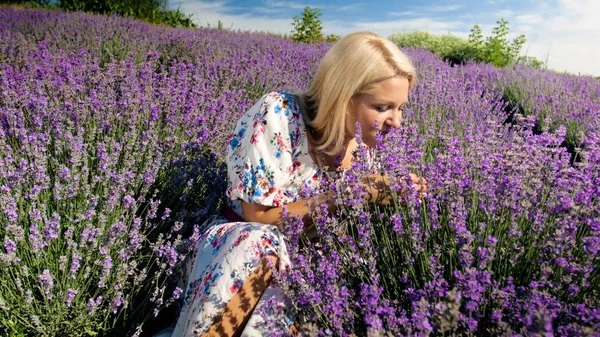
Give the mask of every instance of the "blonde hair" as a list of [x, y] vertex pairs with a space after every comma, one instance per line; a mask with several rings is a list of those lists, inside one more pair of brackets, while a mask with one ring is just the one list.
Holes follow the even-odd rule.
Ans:
[[392, 42], [372, 32], [361, 31], [344, 36], [328, 51], [320, 63], [310, 88], [305, 94], [307, 100], [316, 106], [316, 117], [307, 123], [318, 136], [312, 139], [317, 143], [315, 150], [323, 151], [330, 155], [335, 155], [341, 150], [345, 137], [345, 126], [347, 112], [352, 98], [356, 95], [368, 92], [376, 83], [395, 76], [403, 76], [409, 80], [409, 91], [413, 85], [416, 75], [415, 69], [408, 57]]

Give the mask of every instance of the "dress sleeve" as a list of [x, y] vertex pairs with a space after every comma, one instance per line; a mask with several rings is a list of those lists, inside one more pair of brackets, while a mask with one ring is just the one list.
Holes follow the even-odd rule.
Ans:
[[256, 203], [267, 206], [279, 206], [298, 200], [298, 189], [295, 182], [294, 175], [299, 164], [297, 160], [298, 146], [302, 132], [303, 125], [297, 104], [289, 94], [285, 93], [271, 92], [260, 99], [237, 123], [231, 135], [227, 153], [228, 182], [227, 195], [232, 200], [240, 199], [249, 203]]

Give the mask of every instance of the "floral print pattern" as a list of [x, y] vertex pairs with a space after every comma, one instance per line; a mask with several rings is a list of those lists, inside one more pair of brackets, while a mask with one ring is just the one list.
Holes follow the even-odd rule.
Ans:
[[[197, 246], [189, 274], [190, 275], [184, 295], [182, 309], [172, 336], [200, 336], [212, 325], [213, 321], [221, 312], [227, 303], [238, 291], [246, 278], [261, 262], [266, 255], [272, 252], [278, 255], [280, 259], [280, 273], [289, 268], [289, 260], [285, 243], [281, 234], [276, 226], [247, 222], [227, 222], [223, 218], [214, 223]], [[263, 322], [258, 316], [251, 320], [252, 324], [248, 324], [242, 336], [263, 336], [259, 325]], [[293, 322], [293, 316], [290, 311], [289, 321]], [[286, 299], [282, 297], [279, 302], [287, 303]]]
[[[229, 205], [236, 205], [236, 213], [241, 213], [239, 205], [240, 201], [268, 206], [281, 206], [298, 200], [303, 187], [317, 188], [320, 172], [309, 153], [305, 126], [297, 103], [291, 94], [281, 92], [272, 92], [265, 95], [240, 118], [231, 134], [227, 153], [228, 189]], [[198, 244], [185, 273], [187, 277], [182, 309], [173, 336], [199, 336], [207, 330], [229, 301], [239, 290], [247, 276], [253, 272], [267, 254], [274, 253], [280, 257], [279, 272], [290, 269], [289, 258], [283, 237], [277, 227], [253, 222], [228, 222], [223, 218], [216, 218]], [[294, 321], [293, 307], [276, 282], [271, 282], [260, 299], [242, 334], [247, 337], [269, 335], [261, 326], [265, 323], [260, 313], [268, 309], [265, 303], [275, 300], [281, 310], [276, 315], [277, 324], [289, 328]], [[374, 153], [369, 149], [369, 163]]]
[[[270, 206], [278, 206], [298, 200], [298, 195], [304, 186], [316, 187], [319, 170], [308, 153], [305, 129], [297, 104], [289, 94], [273, 92], [264, 96], [240, 119], [231, 135], [228, 150], [228, 185], [227, 194], [231, 202], [245, 201]], [[206, 331], [228, 302], [239, 290], [245, 279], [261, 262], [264, 257], [271, 252], [280, 257], [280, 273], [289, 268], [289, 259], [282, 235], [275, 226], [249, 222], [229, 222], [219, 217], [211, 225], [198, 244], [188, 266], [186, 286], [182, 309], [173, 336], [199, 336]], [[266, 300], [275, 298], [285, 310], [284, 326], [292, 325], [294, 319], [289, 302], [273, 281], [257, 305], [260, 309]], [[267, 333], [260, 329], [263, 320], [255, 310], [242, 335], [247, 336], [260, 336]]]
[[[282, 92], [271, 92], [263, 97], [240, 118], [231, 134], [227, 153], [228, 179], [227, 195], [232, 206], [242, 201], [269, 206], [278, 206], [297, 201], [303, 188], [316, 188], [320, 181], [318, 167], [309, 155], [305, 126], [297, 103], [290, 94]], [[284, 272], [290, 268], [289, 259], [283, 236], [275, 226], [251, 222], [228, 222], [223, 218], [216, 218], [198, 244], [185, 273], [187, 277], [182, 309], [173, 336], [199, 336], [207, 330], [229, 301], [239, 290], [247, 276], [258, 266], [267, 254], [274, 253], [280, 258], [279, 271]], [[281, 309], [277, 322], [287, 328], [294, 322], [293, 307], [275, 282], [271, 282], [256, 307], [241, 336], [260, 336], [270, 334], [259, 327], [265, 322], [259, 312], [267, 310], [265, 302], [275, 300]]]
[[[318, 182], [318, 169], [309, 154], [305, 126], [297, 103], [291, 94], [283, 92], [272, 92], [262, 97], [238, 122], [229, 137], [230, 141], [228, 149], [228, 168], [229, 176], [227, 194], [230, 199], [234, 200], [238, 199], [251, 203], [257, 203], [268, 206], [280, 206], [298, 200], [298, 196], [304, 187], [309, 186], [314, 188]], [[244, 147], [240, 144], [250, 144]]]

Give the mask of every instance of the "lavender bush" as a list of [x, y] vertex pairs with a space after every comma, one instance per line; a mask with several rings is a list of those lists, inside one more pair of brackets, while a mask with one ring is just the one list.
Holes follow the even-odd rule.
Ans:
[[205, 30], [166, 29], [127, 19], [61, 12], [1, 8], [0, 87], [0, 237], [3, 243], [0, 261], [5, 272], [0, 277], [0, 334], [84, 335], [133, 331], [137, 325], [177, 299], [181, 289], [175, 287], [177, 269], [198, 237], [203, 221], [218, 210], [223, 194], [222, 150], [227, 132], [237, 116], [252, 105], [258, 95], [278, 87], [293, 90], [307, 81], [310, 69], [325, 49], [321, 46], [302, 50], [283, 40], [271, 47], [272, 38], [267, 36]]
[[[182, 290], [177, 287], [177, 271], [199, 237], [204, 220], [215, 213], [223, 201], [224, 145], [237, 117], [267, 91], [306, 89], [316, 65], [331, 45], [298, 45], [273, 36], [228, 31], [169, 29], [117, 17], [0, 7], [0, 241], [0, 266], [0, 335], [45, 335], [140, 334], [148, 325], [139, 325], [176, 301]], [[388, 208], [364, 205], [356, 180], [371, 169], [358, 160], [342, 182], [352, 189], [353, 197], [338, 192], [339, 214], [333, 216], [324, 208], [313, 214], [322, 238], [312, 243], [301, 237], [299, 220], [290, 217], [285, 224], [294, 268], [290, 274], [279, 276], [297, 307], [305, 334], [336, 335], [549, 335], [588, 336], [600, 331], [599, 287], [600, 207], [600, 142], [598, 124], [599, 86], [597, 81], [522, 68], [496, 70], [480, 64], [452, 68], [428, 52], [407, 49], [419, 72], [419, 81], [411, 93], [403, 127], [380, 141], [375, 165], [393, 178], [397, 199]], [[405, 179], [410, 171], [426, 177], [431, 193], [421, 201]], [[571, 162], [562, 142], [576, 136], [578, 160]], [[507, 124], [511, 106], [521, 105]]]
[[535, 117], [534, 133], [538, 134], [542, 133], [544, 128], [548, 128], [552, 132], [562, 125], [566, 127], [566, 136], [562, 144], [572, 155], [572, 161], [578, 160], [577, 155], [577, 150], [582, 147], [585, 136], [597, 131], [600, 126], [597, 115], [600, 110], [600, 82], [592, 77], [583, 77], [556, 73], [548, 70], [538, 70], [521, 66], [512, 67], [497, 71], [491, 66], [474, 64], [462, 68], [459, 70], [464, 76], [485, 82], [491, 90], [495, 90], [503, 94], [503, 99], [508, 102], [513, 111], [523, 115]]
[[[314, 215], [323, 237], [318, 243], [305, 242], [298, 233], [302, 223], [288, 218], [289, 233], [293, 233], [291, 248], [295, 270], [286, 278], [291, 296], [295, 298], [302, 318], [320, 328], [305, 331], [319, 335], [392, 335], [396, 336], [461, 335], [549, 335], [590, 336], [600, 331], [599, 243], [600, 239], [598, 188], [600, 182], [598, 133], [592, 130], [584, 140], [586, 150], [581, 152], [582, 161], [573, 167], [566, 149], [560, 146], [568, 131], [561, 125], [553, 134], [546, 128], [537, 136], [531, 131], [536, 118], [516, 114], [517, 125], [506, 125], [505, 103], [500, 94], [488, 89], [489, 84], [467, 77], [456, 77], [457, 71], [421, 53], [411, 53], [421, 72], [420, 80], [412, 93], [405, 125], [380, 143], [376, 165], [398, 181], [391, 190], [404, 191], [390, 207], [371, 207], [363, 203], [356, 181], [370, 171], [365, 163], [357, 162], [345, 179], [347, 186], [353, 187], [354, 198], [347, 199], [345, 192], [337, 194], [343, 205], [339, 218], [324, 211]], [[422, 201], [410, 187], [408, 175], [411, 170], [427, 178], [431, 192]]]

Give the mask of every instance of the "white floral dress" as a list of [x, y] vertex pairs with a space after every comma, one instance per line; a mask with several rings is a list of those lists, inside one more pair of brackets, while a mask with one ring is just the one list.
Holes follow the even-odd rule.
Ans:
[[[269, 206], [280, 206], [299, 200], [299, 194], [305, 187], [316, 188], [319, 182], [319, 171], [308, 152], [306, 129], [298, 105], [291, 94], [280, 92], [272, 92], [264, 96], [241, 117], [231, 135], [227, 154], [228, 180], [227, 195], [232, 202], [244, 201]], [[228, 302], [237, 292], [247, 276], [258, 266], [266, 255], [273, 252], [280, 257], [280, 272], [289, 267], [289, 259], [282, 235], [275, 226], [251, 222], [229, 222], [222, 218], [212, 224], [196, 248], [184, 295], [183, 306], [172, 336], [199, 336], [207, 330]], [[261, 336], [269, 333], [260, 329], [262, 320], [256, 308], [241, 336]], [[257, 308], [269, 298], [275, 297], [284, 309], [291, 307], [276, 283], [272, 282], [258, 303]], [[288, 319], [281, 323], [288, 328], [293, 322], [293, 314], [288, 314]]]

